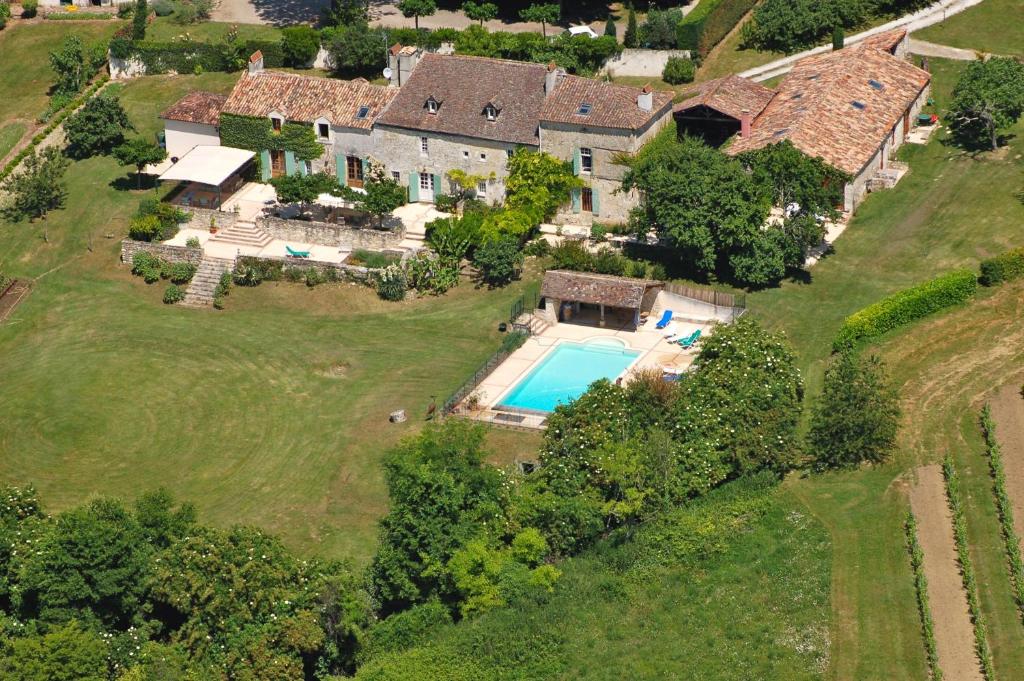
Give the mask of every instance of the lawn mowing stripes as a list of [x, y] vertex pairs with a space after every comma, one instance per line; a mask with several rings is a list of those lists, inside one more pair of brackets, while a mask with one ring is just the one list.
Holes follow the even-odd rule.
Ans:
[[964, 513], [960, 480], [951, 455], [947, 454], [943, 462], [943, 472], [946, 483], [946, 493], [952, 516], [955, 543], [973, 626], [975, 641], [975, 649], [980, 662], [983, 675], [989, 681], [996, 681], [991, 652], [987, 638], [987, 628], [981, 608], [975, 571], [969, 553], [966, 518]]
[[934, 623], [927, 592], [928, 587], [923, 565], [925, 556], [918, 540], [917, 524], [913, 513], [909, 512], [905, 523], [905, 527], [912, 568], [914, 575], [916, 595], [922, 627], [922, 632], [929, 668], [933, 681], [942, 681], [943, 675], [940, 667], [934, 630]]
[[993, 481], [993, 491], [1007, 556], [1007, 566], [1018, 610], [1024, 617], [1024, 561], [1021, 556], [1020, 539], [1015, 530], [1012, 504], [1006, 489], [1006, 478], [1001, 450], [995, 434], [995, 426], [988, 403], [981, 410], [980, 423], [986, 446], [986, 452]]

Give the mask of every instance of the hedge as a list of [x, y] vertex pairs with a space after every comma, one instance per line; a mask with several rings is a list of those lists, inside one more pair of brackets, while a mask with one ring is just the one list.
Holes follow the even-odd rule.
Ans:
[[1003, 282], [1015, 280], [1024, 277], [1024, 248], [1017, 248], [981, 262], [980, 269], [981, 275], [979, 279], [980, 283], [985, 286], [993, 286]]
[[677, 25], [677, 40], [679, 48], [694, 51], [701, 57], [705, 57], [742, 19], [754, 6], [758, 0], [703, 0]]
[[837, 352], [854, 346], [859, 342], [882, 334], [942, 309], [967, 301], [975, 295], [977, 288], [977, 278], [973, 272], [963, 269], [954, 271], [892, 295], [858, 311], [846, 318], [833, 343], [833, 350]]
[[943, 676], [939, 664], [936, 641], [934, 631], [934, 621], [931, 611], [928, 595], [928, 586], [926, 576], [924, 572], [924, 555], [918, 539], [917, 524], [914, 515], [909, 512], [905, 524], [908, 546], [914, 578], [919, 614], [921, 619], [926, 655], [931, 674], [932, 681], [942, 681]]
[[271, 68], [284, 66], [284, 53], [279, 41], [248, 40], [243, 43], [244, 47], [240, 55], [229, 45], [191, 41], [183, 42], [168, 42], [136, 41], [132, 43], [128, 52], [128, 58], [137, 58], [145, 65], [147, 75], [153, 75], [172, 71], [178, 73], [193, 73], [197, 67], [204, 71], [227, 72], [236, 71], [242, 67], [237, 63], [240, 56], [246, 58], [258, 50], [262, 52], [265, 66]]

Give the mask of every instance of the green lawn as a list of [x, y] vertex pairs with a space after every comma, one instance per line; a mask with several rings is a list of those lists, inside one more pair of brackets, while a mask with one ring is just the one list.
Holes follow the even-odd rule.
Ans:
[[26, 124], [18, 122], [9, 123], [0, 127], [0, 159], [3, 159], [15, 146], [20, 140], [27, 130]]
[[370, 681], [411, 678], [472, 678], [480, 681], [550, 679], [702, 679], [708, 681], [771, 679], [793, 681], [820, 679], [828, 663], [830, 552], [828, 533], [790, 493], [778, 491], [767, 514], [723, 543], [721, 554], [691, 563], [653, 557], [652, 553], [668, 554], [664, 547], [639, 549], [629, 546], [606, 545], [558, 566], [564, 574], [546, 603], [523, 603], [495, 610], [473, 620], [433, 631], [425, 645], [401, 655], [386, 656], [362, 669], [358, 677]]
[[194, 41], [220, 42], [234, 25], [240, 39], [280, 40], [281, 34], [280, 29], [272, 26], [253, 24], [232, 24], [216, 22], [202, 22], [194, 24], [183, 25], [176, 22], [170, 17], [158, 17], [148, 26], [146, 40], [161, 41], [179, 39], [186, 34]]
[[943, 22], [914, 33], [915, 38], [946, 45], [1004, 55], [1024, 55], [1024, 4], [1019, 0], [984, 0], [984, 2], [947, 19]]

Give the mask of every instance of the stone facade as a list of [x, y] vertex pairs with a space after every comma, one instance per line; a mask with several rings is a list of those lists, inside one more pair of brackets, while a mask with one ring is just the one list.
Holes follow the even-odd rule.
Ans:
[[186, 210], [191, 214], [191, 218], [187, 226], [194, 229], [205, 230], [209, 229], [211, 225], [211, 220], [215, 221], [217, 229], [227, 229], [233, 226], [239, 219], [239, 215], [230, 211], [225, 211], [195, 207], [191, 207]]
[[187, 262], [198, 266], [203, 257], [203, 250], [199, 248], [192, 248], [125, 239], [121, 243], [121, 262], [130, 265], [135, 254], [141, 252], [145, 252], [172, 263]]
[[386, 231], [370, 229], [363, 229], [329, 223], [282, 219], [270, 216], [257, 218], [256, 224], [259, 228], [275, 239], [304, 243], [311, 243], [351, 250], [361, 249], [378, 250], [397, 248], [404, 237], [404, 231]]

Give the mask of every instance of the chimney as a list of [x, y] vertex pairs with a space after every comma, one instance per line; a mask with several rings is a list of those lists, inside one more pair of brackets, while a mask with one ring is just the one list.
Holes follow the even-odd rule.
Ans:
[[741, 126], [740, 133], [741, 137], [749, 137], [751, 133], [752, 118], [749, 110], [743, 109], [741, 112], [740, 122]]
[[546, 96], [551, 94], [554, 91], [563, 72], [560, 70], [554, 62], [550, 62], [547, 67], [547, 72], [545, 78], [544, 90]]
[[261, 51], [258, 50], [250, 56], [248, 66], [248, 72], [251, 74], [261, 73], [264, 69], [264, 57]]
[[641, 92], [637, 97], [637, 106], [642, 110], [648, 112], [652, 111], [653, 107], [653, 92], [649, 83], [642, 88]]
[[422, 56], [423, 51], [414, 46], [403, 46], [398, 42], [389, 49], [388, 67], [390, 70], [389, 85], [399, 87], [405, 84]]

